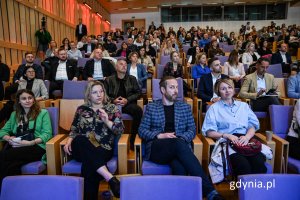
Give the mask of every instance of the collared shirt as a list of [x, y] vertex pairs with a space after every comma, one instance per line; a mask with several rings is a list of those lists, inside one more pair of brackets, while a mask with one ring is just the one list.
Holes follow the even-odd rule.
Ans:
[[87, 52], [85, 53], [92, 53], [92, 45], [91, 44], [87, 44]]
[[[213, 89], [214, 87], [214, 86], [217, 80], [221, 78], [221, 74], [220, 74], [216, 77], [212, 74], [214, 73], [211, 73], [213, 82]], [[214, 92], [212, 99], [215, 98], [217, 98], [219, 96]]]
[[55, 80], [68, 80], [67, 72], [66, 67], [66, 61], [62, 62], [64, 61], [59, 61], [59, 64], [57, 68], [56, 76]]
[[266, 89], [266, 82], [264, 78], [265, 77], [261, 78], [258, 76], [257, 77], [257, 91], [255, 92], [258, 92], [262, 89]]
[[138, 81], [137, 65], [135, 68], [131, 67], [130, 70], [130, 75], [135, 76]]
[[286, 52], [285, 54], [285, 52], [281, 52], [280, 50], [280, 52], [283, 62], [287, 64]]
[[246, 134], [249, 128], [253, 127], [257, 131], [259, 128], [259, 123], [258, 119], [254, 113], [250, 108], [249, 105], [243, 102], [234, 100], [232, 105], [228, 105], [222, 100], [212, 104], [206, 113], [204, 122], [202, 128], [203, 135], [206, 136], [208, 131], [216, 131], [220, 133], [225, 133], [232, 134], [237, 133], [242, 134]]
[[70, 50], [67, 52], [68, 58], [69, 59], [73, 59], [78, 60], [78, 58], [82, 58], [82, 54], [80, 50], [76, 49], [75, 50], [75, 51]]
[[82, 24], [79, 24], [79, 34], [82, 34]]
[[103, 74], [101, 60], [98, 60], [94, 59], [94, 71], [93, 78], [97, 80], [102, 80], [103, 78]]

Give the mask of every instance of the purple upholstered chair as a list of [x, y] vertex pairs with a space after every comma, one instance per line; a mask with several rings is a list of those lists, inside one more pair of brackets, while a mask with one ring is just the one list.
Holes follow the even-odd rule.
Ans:
[[157, 72], [156, 77], [157, 79], [161, 79], [163, 76], [164, 69], [165, 65], [159, 64], [157, 66], [157, 70], [156, 68]]
[[[161, 94], [159, 85], [160, 79], [152, 79], [152, 99], [155, 100], [162, 99], [162, 94]], [[177, 78], [178, 86], [178, 93], [177, 100], [182, 101], [184, 100], [183, 85], [183, 79], [179, 78]]]
[[[299, 190], [300, 186], [300, 175], [282, 174], [255, 174], [251, 175], [242, 175], [237, 178], [241, 181], [242, 185], [239, 189], [239, 200], [264, 200], [268, 199], [277, 200], [281, 199], [296, 200], [300, 200], [300, 194]], [[244, 184], [248, 186], [243, 187]]]
[[223, 66], [226, 61], [227, 63], [228, 57], [229, 56], [216, 56], [220, 61], [221, 65]]
[[184, 53], [185, 51], [186, 56], [189, 49], [191, 46], [189, 45], [183, 45], [182, 47]]
[[[23, 165], [21, 169], [22, 174], [39, 174], [43, 172], [46, 169], [46, 165], [41, 161], [37, 161], [33, 162]], [[54, 107], [49, 107], [45, 109], [47, 109], [49, 113], [51, 121], [53, 137], [54, 136], [57, 134], [58, 134], [58, 118], [59, 114], [58, 112], [58, 108]]]
[[283, 78], [282, 69], [282, 68], [281, 64], [272, 64], [274, 65], [269, 65], [268, 69], [265, 71], [268, 73], [274, 75], [275, 78]]
[[33, 176], [28, 175], [26, 176], [11, 176], [4, 178], [2, 186], [2, 190], [0, 200], [25, 200], [44, 199], [63, 200], [67, 199], [78, 200], [83, 200], [83, 189], [84, 185], [83, 178], [79, 177], [54, 176], [47, 175], [43, 175]]
[[131, 177], [121, 177], [121, 192], [120, 190], [121, 199], [140, 200], [170, 200], [168, 199], [176, 200], [180, 200], [184, 199], [191, 200], [189, 199], [198, 200], [202, 200], [202, 181], [200, 177], [182, 176], [133, 176]]
[[65, 80], [63, 84], [63, 99], [84, 99], [85, 92], [86, 86], [87, 88], [88, 81], [75, 81]]
[[171, 61], [170, 56], [170, 55], [163, 56], [163, 54], [160, 59], [160, 64], [165, 66], [167, 63]]
[[[276, 143], [276, 147], [282, 148], [281, 144], [282, 145], [283, 145], [278, 139], [276, 136], [278, 136], [283, 139], [285, 139], [289, 130], [290, 125], [292, 120], [293, 112], [293, 106], [274, 105], [270, 105], [269, 107], [270, 119], [272, 130], [276, 135], [273, 136], [273, 139]], [[300, 161], [296, 159], [289, 157], [287, 158], [287, 168], [289, 172], [296, 173], [300, 174]], [[275, 153], [280, 152], [282, 151], [276, 151], [277, 152]]]
[[82, 57], [84, 58], [78, 58], [77, 65], [78, 68], [84, 68], [87, 61], [91, 59], [90, 58], [86, 58]]
[[230, 51], [234, 50], [234, 45], [230, 45], [224, 44], [226, 45], [222, 45], [224, 46], [222, 47], [224, 52], [232, 52]]
[[[41, 66], [41, 62], [40, 58], [35, 58], [33, 62], [33, 63]], [[26, 61], [24, 57], [22, 60], [22, 64], [26, 64]]]

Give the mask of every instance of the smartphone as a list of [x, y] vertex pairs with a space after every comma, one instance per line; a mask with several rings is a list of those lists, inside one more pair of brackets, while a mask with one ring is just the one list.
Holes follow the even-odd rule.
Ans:
[[267, 95], [272, 94], [276, 92], [276, 89], [271, 89], [266, 93]]

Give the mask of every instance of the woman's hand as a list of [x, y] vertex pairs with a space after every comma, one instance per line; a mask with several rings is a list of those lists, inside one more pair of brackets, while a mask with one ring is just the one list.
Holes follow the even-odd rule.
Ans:
[[109, 120], [108, 115], [105, 111], [104, 109], [99, 109], [99, 115], [102, 121], [106, 124]]
[[237, 136], [230, 134], [226, 134], [227, 138], [228, 139], [235, 144], [238, 144], [239, 142], [239, 138]]
[[16, 148], [17, 147], [32, 146], [36, 143], [34, 141], [22, 140], [11, 140], [10, 145], [11, 143], [12, 147]]
[[65, 145], [64, 146], [64, 151], [69, 155], [71, 155], [72, 150], [71, 145], [73, 138], [68, 138], [68, 139]]
[[240, 146], [244, 146], [247, 145], [250, 139], [246, 136], [240, 136], [239, 139], [238, 143]]

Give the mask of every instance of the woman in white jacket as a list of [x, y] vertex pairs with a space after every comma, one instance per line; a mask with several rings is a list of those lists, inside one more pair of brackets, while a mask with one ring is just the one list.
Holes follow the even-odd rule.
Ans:
[[243, 53], [242, 58], [242, 63], [248, 65], [248, 67], [251, 65], [256, 63], [256, 62], [260, 57], [260, 56], [255, 50], [255, 43], [253, 42], [249, 42], [246, 46], [245, 53]]

